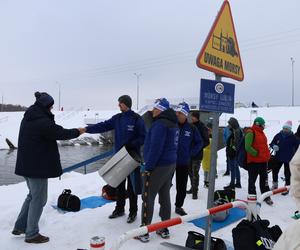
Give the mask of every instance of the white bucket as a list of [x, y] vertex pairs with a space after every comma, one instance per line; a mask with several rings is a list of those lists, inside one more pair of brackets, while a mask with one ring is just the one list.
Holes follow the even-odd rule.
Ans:
[[98, 172], [101, 177], [106, 181], [106, 183], [113, 187], [117, 187], [133, 170], [139, 166], [140, 166], [141, 162], [140, 157], [135, 153], [130, 151], [130, 153], [124, 146], [108, 161], [106, 163]]

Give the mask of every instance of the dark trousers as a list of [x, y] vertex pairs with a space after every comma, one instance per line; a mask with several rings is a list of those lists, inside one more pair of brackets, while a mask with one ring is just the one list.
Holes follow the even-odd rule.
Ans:
[[231, 180], [230, 184], [233, 185], [235, 185], [235, 183], [239, 184], [241, 183], [240, 178], [240, 170], [238, 165], [237, 160], [236, 158], [232, 159], [228, 159], [228, 164], [230, 168], [230, 172]]
[[271, 190], [270, 189], [268, 183], [267, 164], [268, 163], [249, 163], [248, 166], [248, 194], [252, 194], [256, 195], [256, 190], [255, 183], [259, 174], [260, 177], [259, 178], [259, 184], [261, 193], [264, 193]]
[[198, 192], [199, 180], [199, 173], [201, 161], [199, 160], [192, 160], [190, 166], [189, 164], [188, 173], [190, 179], [192, 191], [192, 193], [196, 193]]
[[188, 165], [186, 166], [176, 166], [176, 191], [177, 191], [176, 195], [176, 199], [175, 206], [178, 207], [182, 207], [184, 203], [184, 200], [186, 196], [186, 191], [188, 176]]
[[116, 203], [116, 210], [120, 211], [124, 211], [125, 210], [126, 198], [128, 194], [129, 202], [129, 212], [132, 213], [136, 213], [138, 209], [137, 204], [137, 196], [134, 191], [130, 180], [130, 178], [128, 175], [127, 180], [127, 193], [126, 190], [126, 179], [122, 182], [121, 182], [117, 188], [117, 195], [118, 199]]
[[144, 173], [142, 174], [143, 178], [143, 190], [142, 197], [143, 201], [142, 208], [142, 225], [147, 225], [151, 224], [153, 215], [154, 203], [157, 193], [159, 197], [159, 202], [160, 206], [159, 215], [162, 221], [170, 219], [171, 215], [171, 209], [170, 190], [172, 177], [175, 169], [175, 164], [167, 166], [159, 166], [155, 167], [153, 171], [151, 171], [148, 176]]
[[279, 162], [273, 167], [272, 172], [273, 182], [278, 182], [278, 175], [281, 168], [284, 163], [284, 168], [285, 184], [286, 186], [290, 185], [290, 180], [291, 174], [290, 170], [289, 163]]

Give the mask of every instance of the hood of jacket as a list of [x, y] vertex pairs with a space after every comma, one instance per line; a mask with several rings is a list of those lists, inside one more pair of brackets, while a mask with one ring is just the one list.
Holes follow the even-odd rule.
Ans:
[[232, 117], [228, 120], [228, 124], [234, 129], [238, 129], [240, 127], [237, 119], [233, 117]]
[[39, 104], [40, 103], [35, 102], [34, 104], [27, 109], [24, 115], [24, 120], [28, 121], [32, 121], [40, 119], [47, 117], [53, 120], [54, 120], [54, 116], [50, 111], [50, 110], [46, 108]]
[[158, 116], [157, 116], [155, 120], [161, 119], [165, 119], [172, 122], [173, 123], [177, 124], [178, 122], [178, 121], [175, 111], [172, 109], [170, 108], [164, 111]]

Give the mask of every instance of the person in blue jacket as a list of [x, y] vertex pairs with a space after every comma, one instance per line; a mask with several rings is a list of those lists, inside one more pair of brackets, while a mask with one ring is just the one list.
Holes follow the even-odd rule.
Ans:
[[[123, 95], [118, 98], [119, 106], [121, 113], [118, 113], [108, 120], [99, 123], [94, 125], [86, 126], [86, 133], [102, 133], [107, 131], [114, 130], [115, 139], [114, 150], [116, 152], [120, 150], [124, 145], [128, 151], [132, 150], [140, 155], [140, 147], [144, 144], [145, 134], [145, 125], [143, 120], [138, 114], [131, 110], [132, 105], [132, 101], [129, 95]], [[109, 217], [111, 219], [119, 217], [124, 215], [124, 209], [126, 201], [126, 179], [122, 182], [121, 182], [117, 188], [117, 200], [115, 209]], [[127, 193], [129, 197], [130, 206], [129, 211], [129, 215], [127, 219], [127, 223], [132, 223], [136, 219], [138, 207], [137, 206], [137, 195], [134, 191], [133, 185], [129, 175], [127, 178]], [[134, 170], [139, 172], [139, 169]]]
[[[291, 174], [290, 170], [289, 163], [293, 157], [298, 148], [299, 143], [296, 137], [292, 131], [292, 121], [287, 121], [283, 126], [281, 131], [275, 135], [271, 143], [270, 142], [270, 146], [275, 152], [275, 160], [278, 162], [274, 166], [272, 170], [273, 184], [272, 189], [278, 189], [278, 175], [281, 167], [284, 165], [284, 169], [285, 183], [286, 186], [290, 185], [290, 180]], [[288, 194], [288, 190], [287, 192], [281, 193], [284, 195]]]
[[[168, 100], [162, 97], [155, 102], [152, 113], [154, 120], [151, 127], [150, 127], [145, 140], [144, 149], [144, 154], [145, 168], [143, 174], [143, 193], [142, 197], [143, 201], [142, 210], [142, 225], [147, 225], [151, 224], [153, 215], [155, 196], [159, 194], [160, 211], [159, 214], [162, 221], [170, 219], [171, 215], [171, 207], [170, 194], [171, 180], [175, 170], [175, 166], [177, 157], [178, 132], [177, 118], [174, 110], [170, 108]], [[169, 238], [169, 232], [168, 228], [164, 228], [156, 232], [163, 238]], [[142, 242], [149, 242], [149, 233], [138, 237]]]
[[84, 129], [65, 129], [55, 123], [54, 116], [51, 112], [54, 104], [54, 99], [48, 94], [44, 92], [35, 92], [36, 102], [28, 108], [25, 113], [20, 126], [18, 141], [18, 148], [15, 172], [16, 174], [24, 177], [29, 190], [29, 192], [24, 202], [13, 229], [12, 234], [17, 235], [25, 234], [25, 242], [35, 244], [49, 242], [49, 237], [40, 234], [38, 224], [44, 207], [47, 201], [48, 191], [48, 178], [52, 178], [59, 177], [62, 173], [62, 168], [57, 144], [56, 140], [64, 140], [76, 138], [82, 133]]
[[187, 214], [182, 207], [186, 196], [186, 190], [188, 178], [188, 170], [192, 157], [197, 155], [200, 151], [203, 144], [201, 136], [198, 130], [194, 125], [189, 123], [187, 119], [190, 110], [188, 104], [184, 102], [181, 102], [176, 109], [176, 114], [178, 119], [179, 133], [179, 137], [177, 154], [176, 169], [176, 192], [175, 213], [176, 213], [182, 216]]

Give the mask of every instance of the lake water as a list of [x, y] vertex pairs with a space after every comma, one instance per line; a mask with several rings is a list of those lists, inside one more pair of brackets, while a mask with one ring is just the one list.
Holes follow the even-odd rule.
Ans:
[[[111, 150], [111, 146], [105, 146], [99, 145], [101, 146], [71, 146], [59, 147], [59, 149], [62, 166], [64, 168], [71, 166], [75, 164], [93, 157], [105, 152]], [[14, 175], [17, 152], [17, 150], [0, 150], [0, 185], [5, 185], [17, 183], [24, 181], [23, 177]], [[87, 173], [97, 171], [100, 167], [104, 165], [109, 158], [105, 158], [94, 163], [87, 165]], [[75, 171], [83, 173], [83, 167]]]

